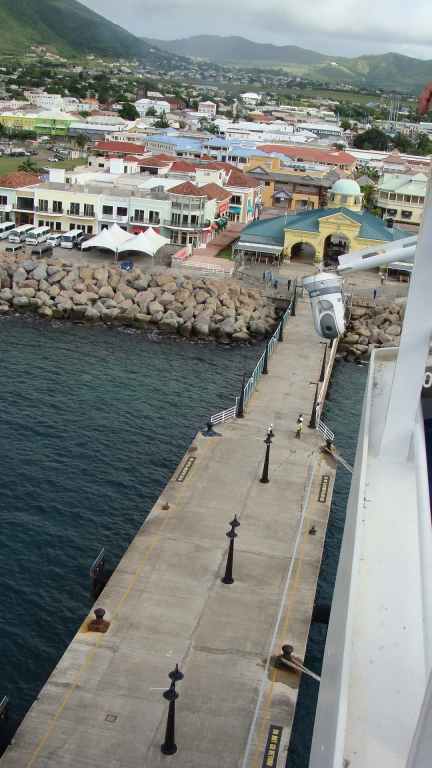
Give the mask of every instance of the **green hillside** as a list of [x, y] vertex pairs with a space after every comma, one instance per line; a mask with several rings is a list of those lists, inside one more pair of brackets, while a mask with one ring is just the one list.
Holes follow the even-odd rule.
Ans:
[[417, 93], [431, 77], [432, 61], [425, 61], [394, 53], [361, 56], [356, 58], [332, 57], [295, 46], [280, 46], [256, 43], [237, 36], [223, 37], [212, 35], [199, 35], [184, 39], [166, 41], [145, 39], [168, 53], [210, 59], [224, 65], [236, 66], [248, 69], [253, 67], [266, 68], [281, 68], [290, 73], [300, 74], [305, 77], [334, 84], [349, 84], [369, 88], [381, 88], [386, 91], [395, 90]]
[[258, 60], [271, 62], [278, 61], [303, 64], [316, 64], [327, 61], [328, 56], [296, 46], [278, 46], [271, 44], [262, 44], [251, 41], [239, 36], [233, 36], [223, 37], [215, 35], [198, 35], [192, 37], [169, 41], [151, 40], [147, 38], [142, 38], [147, 42], [157, 46], [163, 50], [174, 54], [204, 58], [214, 60], [220, 63], [239, 61], [253, 63]]
[[101, 56], [128, 58], [132, 57], [147, 58], [150, 46], [142, 40], [138, 38], [94, 12], [75, 0], [0, 0], [0, 27], [2, 31], [0, 38], [0, 54], [17, 55], [30, 52], [30, 45], [53, 45], [60, 55], [69, 56], [91, 53]]

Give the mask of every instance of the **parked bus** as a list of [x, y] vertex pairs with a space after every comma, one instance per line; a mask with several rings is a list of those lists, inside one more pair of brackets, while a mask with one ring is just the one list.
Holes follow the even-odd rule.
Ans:
[[34, 246], [38, 244], [46, 241], [51, 234], [51, 230], [49, 226], [43, 226], [36, 228], [29, 232], [28, 233], [25, 240], [27, 244]]
[[72, 249], [77, 241], [79, 235], [83, 235], [81, 231], [76, 229], [73, 229], [63, 235], [61, 239], [61, 247], [64, 248]]
[[33, 225], [27, 224], [29, 225], [22, 225], [13, 229], [9, 235], [9, 241], [12, 242], [19, 243], [25, 241], [27, 235], [30, 231], [34, 229]]
[[1, 224], [0, 225], [0, 239], [6, 239], [11, 231], [11, 230], [15, 229], [15, 224], [12, 222], [5, 222]]

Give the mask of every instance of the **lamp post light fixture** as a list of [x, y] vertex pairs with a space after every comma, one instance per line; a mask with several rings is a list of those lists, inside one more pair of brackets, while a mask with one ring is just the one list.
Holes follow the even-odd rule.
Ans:
[[232, 575], [233, 571], [234, 539], [238, 536], [234, 529], [240, 526], [240, 523], [235, 515], [233, 520], [228, 524], [232, 527], [230, 531], [225, 534], [230, 540], [226, 566], [225, 573], [224, 577], [220, 580], [225, 584], [230, 584], [234, 583], [234, 579]]
[[179, 695], [175, 688], [176, 682], [181, 680], [185, 677], [176, 664], [175, 670], [169, 673], [168, 675], [171, 680], [170, 688], [163, 693], [163, 697], [169, 702], [168, 716], [164, 743], [160, 747], [162, 753], [166, 755], [174, 755], [177, 751], [177, 746], [175, 743], [175, 702], [179, 697]]
[[266, 445], [266, 450], [264, 463], [262, 476], [260, 482], [265, 484], [270, 482], [268, 477], [269, 471], [269, 466], [270, 446], [272, 442], [270, 435], [268, 433], [264, 442]]
[[316, 388], [314, 398], [311, 415], [309, 425], [308, 423], [308, 428], [312, 429], [316, 429], [317, 425], [317, 415], [318, 397], [318, 393], [319, 381], [315, 382], [310, 382], [309, 386], [316, 384]]
[[323, 358], [321, 371], [319, 380], [320, 382], [324, 382], [325, 377], [326, 363], [327, 343], [325, 342], [320, 342], [321, 345], [324, 345], [324, 354]]

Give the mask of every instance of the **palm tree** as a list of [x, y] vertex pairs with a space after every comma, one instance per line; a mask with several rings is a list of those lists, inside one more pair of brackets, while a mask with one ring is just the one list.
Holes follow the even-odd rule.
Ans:
[[86, 145], [88, 142], [88, 140], [86, 136], [82, 134], [78, 134], [75, 138], [75, 143], [80, 149], [84, 149]]
[[19, 165], [17, 170], [32, 173], [36, 173], [38, 172], [36, 163], [29, 157]]

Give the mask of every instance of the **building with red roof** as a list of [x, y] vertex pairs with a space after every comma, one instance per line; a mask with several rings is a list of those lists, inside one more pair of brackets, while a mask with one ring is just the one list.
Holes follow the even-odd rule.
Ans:
[[108, 153], [120, 157], [132, 154], [142, 156], [146, 155], [150, 156], [151, 154], [145, 146], [133, 143], [134, 142], [118, 141], [99, 141], [93, 148], [93, 152], [100, 154]]
[[308, 161], [329, 166], [336, 166], [342, 170], [352, 174], [355, 168], [356, 162], [356, 158], [352, 155], [342, 150], [330, 149], [326, 151], [311, 148], [290, 146], [279, 144], [264, 144], [258, 146], [259, 150], [269, 154], [282, 154], [299, 163]]

